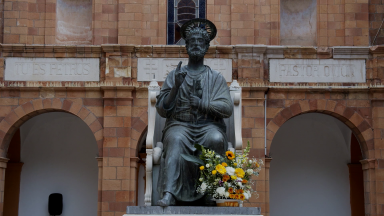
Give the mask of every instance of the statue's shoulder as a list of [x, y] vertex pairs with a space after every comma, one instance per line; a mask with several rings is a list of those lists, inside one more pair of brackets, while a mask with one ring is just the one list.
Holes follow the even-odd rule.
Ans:
[[206, 64], [206, 68], [207, 66], [210, 72], [211, 70], [212, 75], [217, 76], [223, 76], [221, 72], [219, 71], [214, 70], [208, 66]]

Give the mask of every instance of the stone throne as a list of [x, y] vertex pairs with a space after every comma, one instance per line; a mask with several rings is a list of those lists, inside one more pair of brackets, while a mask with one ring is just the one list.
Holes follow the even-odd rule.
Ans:
[[[162, 135], [162, 131], [164, 127], [166, 119], [161, 117], [157, 112], [155, 107], [156, 101], [156, 97], [160, 91], [160, 87], [156, 81], [152, 81], [148, 88], [148, 125], [146, 141], [146, 178], [145, 201], [145, 206], [155, 206], [160, 197], [157, 191], [157, 184], [160, 166], [160, 159], [162, 152], [163, 145], [161, 141]], [[229, 150], [234, 151], [242, 151], [241, 122], [241, 87], [235, 79], [229, 87], [230, 93], [234, 106], [233, 113], [231, 117], [224, 120], [227, 127], [226, 133], [229, 141], [228, 146]]]

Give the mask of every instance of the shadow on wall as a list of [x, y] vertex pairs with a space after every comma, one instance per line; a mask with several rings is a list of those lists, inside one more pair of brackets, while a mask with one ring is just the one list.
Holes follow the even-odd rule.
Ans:
[[351, 216], [349, 177], [348, 163], [350, 163], [351, 158], [350, 154], [351, 130], [343, 123], [335, 118], [324, 114], [313, 113], [300, 115], [289, 120], [278, 130], [271, 144], [271, 156], [272, 158], [270, 170], [270, 210], [271, 216], [285, 215], [286, 216], [303, 216], [307, 215], [316, 216], [322, 216], [326, 212], [331, 215], [344, 216]]

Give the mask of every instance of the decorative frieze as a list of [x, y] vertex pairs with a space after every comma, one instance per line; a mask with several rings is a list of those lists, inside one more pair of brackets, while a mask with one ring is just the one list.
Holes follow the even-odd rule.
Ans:
[[99, 81], [100, 65], [99, 58], [32, 58], [10, 57], [5, 59], [5, 81]]
[[309, 83], [307, 82], [326, 83], [358, 83], [365, 82], [366, 78], [365, 60], [345, 60], [323, 59], [270, 59], [270, 82], [302, 82]]
[[[182, 67], [188, 64], [188, 58], [138, 58], [138, 81], [151, 81], [154, 79], [157, 81], [165, 81], [166, 76], [173, 70], [177, 67], [179, 61], [182, 61]], [[212, 69], [221, 72], [228, 83], [232, 81], [232, 59], [220, 59], [204, 58], [204, 64], [209, 66]]]

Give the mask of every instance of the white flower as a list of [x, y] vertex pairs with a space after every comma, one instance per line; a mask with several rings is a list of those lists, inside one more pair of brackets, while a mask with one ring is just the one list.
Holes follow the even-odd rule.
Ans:
[[253, 163], [252, 160], [249, 160], [249, 163], [252, 164]]
[[218, 187], [216, 190], [216, 191], [220, 196], [224, 196], [225, 194], [225, 188], [223, 187]]
[[229, 175], [234, 175], [235, 173], [235, 169], [232, 167], [226, 167], [226, 170]]
[[209, 168], [210, 166], [210, 164], [206, 164], [206, 167]]
[[252, 175], [253, 174], [253, 170], [251, 169], [247, 169], [247, 171], [246, 171], [248, 175]]
[[225, 192], [225, 196], [226, 198], [229, 197], [230, 193], [229, 195], [229, 192]]
[[248, 194], [249, 193], [244, 193], [244, 196], [247, 201], [249, 199]]
[[250, 191], [246, 191], [245, 193], [247, 193], [249, 199], [250, 197], [251, 199], [251, 195]]
[[202, 191], [205, 191], [207, 187], [207, 184], [204, 182], [203, 182], [200, 187]]
[[242, 187], [242, 183], [240, 182], [236, 183], [238, 184], [238, 186]]
[[199, 178], [199, 182], [200, 180], [202, 183], [203, 179], [204, 178]]
[[220, 158], [220, 155], [216, 155], [216, 158]]

